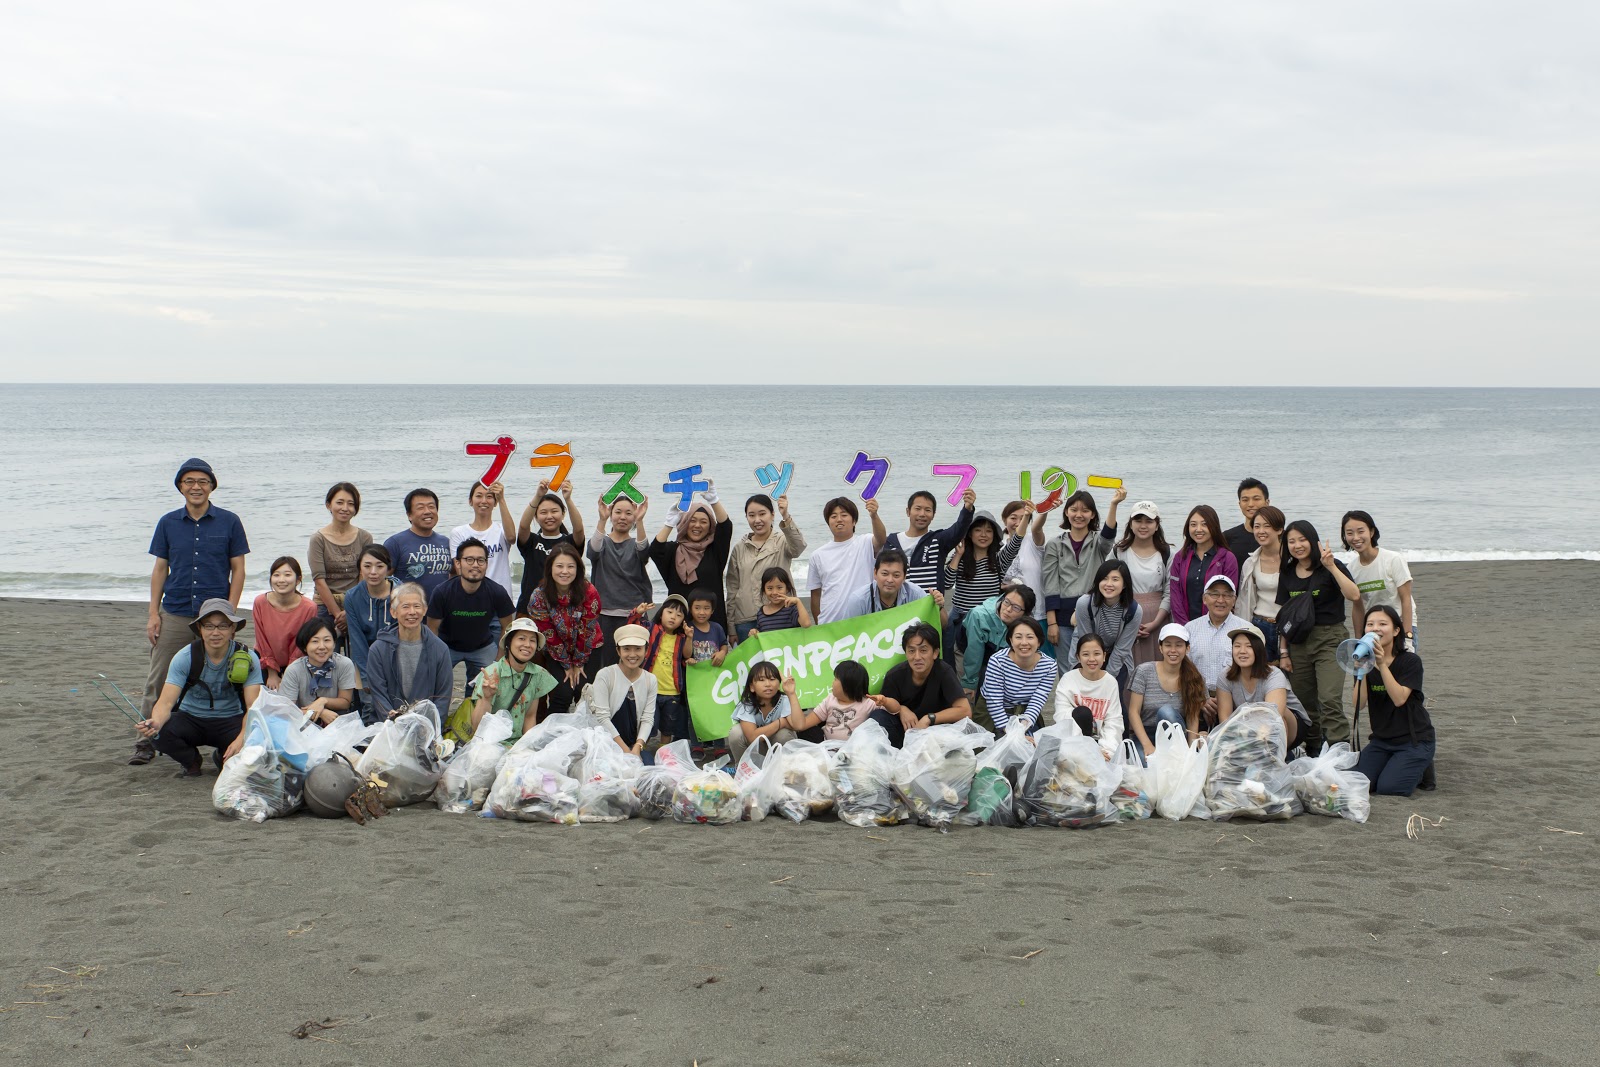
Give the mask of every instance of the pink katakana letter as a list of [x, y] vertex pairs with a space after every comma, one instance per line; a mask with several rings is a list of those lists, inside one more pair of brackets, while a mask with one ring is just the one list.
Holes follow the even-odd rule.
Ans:
[[932, 473], [935, 477], [944, 476], [956, 477], [959, 481], [946, 499], [952, 505], [960, 504], [965, 493], [971, 486], [977, 474], [976, 466], [964, 464], [933, 464]]

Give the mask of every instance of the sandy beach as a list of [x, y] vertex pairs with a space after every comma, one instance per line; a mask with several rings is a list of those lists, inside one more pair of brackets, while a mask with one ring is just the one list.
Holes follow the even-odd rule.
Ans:
[[[299, 816], [252, 826], [213, 812], [210, 783], [174, 780], [171, 760], [130, 768], [131, 728], [87, 684], [101, 670], [136, 697], [147, 663], [142, 604], [0, 600], [1, 882], [6, 920], [0, 935], [0, 1035], [14, 1063], [423, 1064], [1409, 1064], [1594, 1064], [1600, 1001], [1600, 804], [1594, 791], [1600, 732], [1585, 671], [1600, 643], [1600, 565], [1576, 561], [1416, 565], [1427, 692], [1439, 731], [1438, 792], [1375, 800], [1368, 825], [1310, 816], [1275, 824], [1152, 821], [1092, 831], [892, 828], [867, 831], [828, 820], [716, 828], [644, 822], [565, 828], [446, 815], [425, 803], [368, 826]], [[1437, 823], [1411, 840], [1405, 826], [1413, 812]], [[309, 1020], [332, 1026], [293, 1036]]]

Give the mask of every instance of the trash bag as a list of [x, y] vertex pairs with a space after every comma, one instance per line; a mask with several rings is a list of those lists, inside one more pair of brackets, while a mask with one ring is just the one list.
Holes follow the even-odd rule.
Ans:
[[1118, 759], [1112, 762], [1120, 768], [1120, 782], [1112, 797], [1119, 821], [1134, 821], [1150, 818], [1154, 812], [1155, 805], [1147, 789], [1148, 770], [1141, 759], [1140, 747], [1135, 739], [1124, 739]]
[[439, 787], [434, 794], [435, 803], [443, 812], [464, 813], [482, 808], [492, 787], [501, 764], [508, 754], [502, 743], [510, 739], [514, 726], [509, 714], [503, 710], [484, 715], [470, 740], [453, 754], [444, 765]]
[[840, 747], [838, 742], [818, 743], [797, 739], [777, 746], [769, 760], [768, 774], [776, 776], [770, 786], [775, 798], [774, 811], [793, 822], [802, 822], [814, 815], [824, 814], [832, 808], [836, 794], [830, 775], [833, 751]]
[[1210, 734], [1207, 775], [1202, 796], [1212, 818], [1223, 821], [1233, 818], [1268, 820], [1287, 819], [1304, 812], [1285, 759], [1286, 735], [1281, 715], [1273, 704], [1249, 703], [1240, 707]]
[[644, 768], [635, 781], [635, 794], [638, 802], [637, 815], [651, 821], [673, 816], [673, 798], [679, 781], [697, 769], [692, 756], [691, 744], [686, 738], [661, 747], [655, 753], [653, 766]]
[[979, 825], [1018, 826], [1014, 803], [1020, 772], [1033, 757], [1035, 749], [1028, 737], [1026, 721], [1014, 720], [996, 742], [982, 753], [979, 758], [966, 805], [955, 820], [958, 825], [975, 826]]
[[359, 760], [358, 748], [367, 746], [380, 728], [380, 724], [365, 725], [359, 712], [349, 712], [336, 718], [333, 722], [325, 726], [308, 725], [304, 730], [308, 752], [308, 766], [312, 768], [327, 761], [337, 753], [345, 753], [353, 763]]
[[726, 759], [723, 757], [706, 767], [688, 774], [678, 781], [673, 795], [672, 814], [676, 822], [726, 825], [742, 821], [742, 803], [734, 777], [720, 769]]
[[513, 764], [509, 755], [486, 801], [485, 811], [497, 817], [532, 822], [549, 822], [573, 826], [579, 824], [578, 809], [580, 783], [574, 778], [539, 765], [534, 760], [524, 759]]
[[607, 731], [596, 728], [585, 729], [586, 745], [578, 794], [578, 816], [580, 822], [608, 823], [625, 821], [633, 815], [638, 803], [633, 787], [644, 767], [640, 757], [620, 747]]
[[[225, 763], [213, 788], [212, 799], [215, 810], [232, 817], [257, 823], [292, 813], [300, 805], [304, 784], [304, 771], [289, 764], [279, 746], [289, 731], [297, 734], [303, 716], [291, 702], [284, 700], [289, 710], [274, 709], [269, 702], [264, 711], [260, 700], [247, 713], [241, 727], [244, 739], [241, 749]], [[304, 761], [305, 753], [302, 748], [298, 756]]]
[[994, 744], [994, 735], [968, 718], [956, 723], [938, 725], [919, 730], [907, 731], [896, 766], [893, 783], [896, 793], [919, 824], [947, 832], [951, 824], [966, 805], [977, 767], [977, 752]]
[[1163, 722], [1157, 725], [1155, 747], [1146, 776], [1146, 787], [1154, 802], [1156, 814], [1175, 821], [1183, 819], [1194, 811], [1203, 791], [1207, 766], [1207, 738], [1203, 736], [1187, 743], [1184, 728], [1175, 723]]
[[1288, 765], [1295, 793], [1308, 813], [1342, 817], [1358, 823], [1365, 823], [1369, 817], [1371, 804], [1369, 778], [1354, 769], [1359, 757], [1345, 741], [1325, 746], [1320, 755], [1299, 757]]
[[1017, 819], [1022, 825], [1082, 828], [1108, 825], [1118, 818], [1111, 797], [1121, 781], [1121, 768], [1107, 760], [1097, 741], [1078, 732], [1071, 720], [1036, 731], [1034, 755], [1023, 771], [1015, 803]]
[[303, 773], [310, 769], [309, 744], [313, 736], [308, 716], [292, 701], [274, 691], [263, 688], [252, 706], [261, 716], [266, 728], [270, 730], [279, 760], [286, 766]]
[[764, 735], [759, 737], [745, 749], [733, 775], [741, 802], [742, 820], [747, 821], [761, 821], [777, 802], [776, 777], [767, 773], [773, 748], [770, 738]]
[[363, 776], [375, 775], [387, 783], [380, 792], [383, 805], [392, 808], [417, 803], [431, 796], [442, 774], [438, 711], [431, 702], [423, 701], [382, 724], [356, 766], [357, 773]]
[[840, 820], [853, 826], [864, 827], [893, 825], [903, 821], [909, 813], [893, 790], [895, 751], [883, 726], [874, 720], [869, 719], [856, 728], [838, 750], [830, 770], [830, 778], [836, 794], [835, 809]]

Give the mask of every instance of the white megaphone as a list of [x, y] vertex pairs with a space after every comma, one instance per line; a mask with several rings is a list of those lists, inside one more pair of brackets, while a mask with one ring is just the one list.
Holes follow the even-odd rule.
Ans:
[[1378, 635], [1369, 633], [1358, 639], [1347, 639], [1341, 642], [1336, 651], [1336, 659], [1339, 667], [1347, 673], [1359, 679], [1371, 670], [1375, 664], [1375, 648], [1378, 641]]

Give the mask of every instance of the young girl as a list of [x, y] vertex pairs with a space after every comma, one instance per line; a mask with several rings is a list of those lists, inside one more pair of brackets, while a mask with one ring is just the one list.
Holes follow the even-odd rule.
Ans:
[[798, 597], [789, 572], [781, 567], [769, 567], [761, 575], [762, 604], [754, 618], [750, 632], [768, 632], [785, 629], [808, 628], [813, 625], [813, 620], [805, 605]]
[[1078, 597], [1091, 590], [1095, 571], [1113, 551], [1116, 527], [1116, 507], [1126, 496], [1126, 489], [1117, 488], [1103, 528], [1093, 495], [1086, 490], [1075, 492], [1066, 501], [1062, 523], [1063, 532], [1045, 546], [1042, 566], [1048, 623], [1047, 635], [1051, 644], [1057, 648], [1057, 659], [1064, 664], [1070, 655], [1070, 640], [1074, 623], [1072, 611]]
[[615, 632], [618, 662], [600, 669], [590, 689], [589, 713], [595, 724], [608, 731], [620, 747], [635, 754], [641, 754], [655, 724], [657, 693], [655, 676], [643, 669], [645, 652], [650, 633], [642, 626], [626, 623]]
[[1313, 719], [1305, 739], [1309, 751], [1320, 752], [1323, 744], [1351, 740], [1351, 726], [1343, 711], [1342, 690], [1345, 675], [1337, 664], [1336, 649], [1346, 636], [1345, 601], [1358, 601], [1360, 593], [1344, 564], [1336, 560], [1327, 544], [1319, 541], [1315, 527], [1304, 519], [1289, 523], [1282, 542], [1286, 565], [1280, 574], [1276, 599], [1280, 608], [1295, 596], [1313, 597], [1315, 623], [1302, 643], [1291, 645], [1279, 634], [1280, 666], [1289, 677], [1293, 688]]
[[1141, 630], [1144, 610], [1134, 595], [1129, 567], [1123, 560], [1112, 558], [1102, 563], [1095, 574], [1093, 591], [1078, 598], [1074, 610], [1077, 621], [1073, 631], [1072, 653], [1065, 665], [1069, 669], [1077, 666], [1076, 648], [1087, 634], [1095, 634], [1102, 638], [1102, 649], [1110, 649], [1109, 658], [1103, 667], [1115, 678], [1118, 689], [1126, 689], [1133, 670], [1133, 645]]
[[1042, 655], [1043, 634], [1037, 620], [1024, 616], [1011, 620], [1006, 629], [1007, 647], [996, 652], [986, 666], [980, 690], [987, 714], [996, 733], [1001, 735], [1014, 717], [1026, 720], [1030, 736], [1039, 724], [1039, 719], [1049, 699], [1056, 676], [1056, 662]]
[[868, 695], [869, 677], [865, 667], [853, 660], [844, 660], [834, 666], [832, 692], [815, 708], [809, 711], [793, 710], [788, 718], [788, 725], [798, 736], [821, 726], [821, 740], [847, 740], [856, 728], [867, 720], [877, 705]]
[[676, 501], [669, 510], [664, 524], [650, 547], [650, 555], [669, 593], [677, 593], [689, 598], [692, 591], [699, 590], [711, 593], [711, 617], [725, 632], [727, 625], [723, 576], [727, 565], [732, 542], [733, 525], [718, 497], [714, 484], [707, 478], [710, 487], [702, 494], [704, 502], [694, 501], [686, 512], [680, 512]]
[[1154, 752], [1154, 741], [1159, 723], [1165, 721], [1184, 727], [1187, 739], [1192, 741], [1208, 724], [1205, 710], [1208, 694], [1204, 678], [1188, 656], [1189, 636], [1184, 626], [1168, 622], [1159, 633], [1160, 660], [1138, 666], [1135, 672], [1130, 687], [1125, 726], [1147, 756]]
[[599, 670], [600, 649], [604, 639], [600, 623], [601, 599], [594, 586], [585, 579], [583, 558], [571, 544], [557, 544], [550, 553], [542, 580], [530, 599], [529, 613], [538, 628], [547, 635], [546, 657], [557, 666], [557, 687], [550, 695], [548, 705], [551, 712], [564, 712], [573, 704], [585, 678], [596, 679]]
[[1309, 717], [1283, 672], [1269, 662], [1263, 633], [1253, 625], [1236, 627], [1228, 633], [1232, 644], [1232, 663], [1217, 688], [1218, 722], [1226, 722], [1236, 708], [1248, 703], [1269, 703], [1276, 707], [1285, 726], [1286, 747], [1284, 755], [1298, 744], [1309, 725]]
[[1236, 614], [1248, 620], [1261, 631], [1271, 659], [1275, 659], [1279, 645], [1276, 622], [1278, 608], [1276, 600], [1282, 557], [1282, 535], [1287, 521], [1282, 511], [1269, 504], [1258, 509], [1251, 521], [1250, 527], [1258, 548], [1247, 556], [1242, 564]]
[[360, 507], [360, 493], [350, 482], [339, 482], [329, 489], [324, 500], [332, 521], [311, 536], [308, 548], [308, 564], [313, 578], [315, 598], [321, 614], [333, 618], [338, 635], [348, 632], [344, 604], [345, 594], [361, 581], [359, 568], [362, 551], [374, 542], [370, 533], [351, 524]]
[[[679, 739], [695, 740], [690, 727], [686, 697], [685, 669], [692, 656], [692, 643], [688, 631], [688, 603], [680, 594], [670, 594], [658, 610], [645, 651], [644, 668], [655, 676], [657, 685], [657, 721], [661, 734], [659, 740], [664, 743]], [[633, 624], [646, 624], [646, 607], [642, 605], [628, 620]]]
[[[775, 569], [785, 571], [807, 547], [806, 540], [789, 514], [787, 496], [780, 496], [775, 502], [767, 494], [754, 494], [747, 499], [744, 511], [750, 531], [731, 547], [726, 574], [727, 613], [734, 640], [742, 641], [756, 628], [766, 599], [766, 575]], [[774, 513], [781, 515], [781, 520], [774, 529]], [[794, 596], [791, 579], [789, 596]]]
[[[542, 578], [548, 558], [556, 545], [565, 543], [581, 549], [586, 536], [581, 512], [571, 506], [573, 488], [570, 480], [563, 480], [559, 495], [550, 491], [548, 481], [541, 481], [521, 516], [517, 529], [517, 547], [523, 561], [519, 595], [515, 607], [519, 615], [527, 614], [529, 601]], [[570, 533], [564, 524], [569, 514], [571, 521]]]
[[1106, 759], [1110, 760], [1120, 752], [1123, 730], [1123, 716], [1119, 685], [1115, 677], [1106, 671], [1107, 644], [1099, 635], [1091, 632], [1083, 634], [1072, 649], [1078, 666], [1063, 675], [1055, 690], [1054, 718], [1057, 723], [1072, 719], [1084, 736], [1096, 738]]
[[371, 544], [362, 549], [358, 564], [361, 581], [346, 592], [344, 602], [345, 616], [350, 643], [350, 656], [360, 675], [365, 676], [368, 651], [380, 633], [395, 626], [389, 605], [392, 592], [401, 583], [392, 576], [391, 556], [383, 545]]
[[948, 558], [945, 567], [945, 587], [951, 590], [946, 606], [950, 628], [958, 627], [963, 617], [988, 599], [998, 595], [1002, 577], [1016, 559], [1022, 544], [1022, 536], [1004, 536], [999, 524], [989, 512], [980, 510], [971, 522], [962, 540]]
[[292, 662], [283, 674], [278, 693], [308, 713], [312, 721], [325, 725], [350, 709], [359, 680], [354, 662], [335, 651], [337, 640], [333, 621], [326, 616], [315, 616], [301, 626], [296, 636], [296, 643], [305, 654]]
[[1367, 613], [1365, 632], [1378, 635], [1379, 641], [1375, 650], [1375, 665], [1363, 679], [1370, 723], [1370, 736], [1363, 746], [1355, 769], [1369, 778], [1373, 793], [1408, 796], [1417, 788], [1432, 789], [1432, 768], [1436, 747], [1436, 734], [1423, 695], [1423, 665], [1417, 654], [1403, 649], [1402, 617], [1392, 606], [1380, 604]]
[[280, 685], [283, 672], [293, 660], [304, 653], [294, 639], [300, 628], [316, 614], [316, 606], [298, 590], [303, 574], [295, 558], [284, 556], [275, 559], [269, 572], [269, 591], [259, 595], [253, 601], [251, 615], [256, 641], [255, 650], [260, 659], [267, 689], [276, 689]]
[[1224, 543], [1220, 520], [1214, 508], [1208, 505], [1196, 505], [1186, 517], [1184, 542], [1172, 560], [1169, 570], [1169, 605], [1173, 622], [1183, 624], [1208, 614], [1203, 599], [1204, 590], [1216, 576], [1226, 576], [1237, 590], [1238, 578], [1238, 561]]
[[[469, 492], [469, 500], [474, 516], [470, 523], [457, 526], [450, 533], [450, 553], [453, 559], [460, 544], [470, 538], [478, 539], [485, 547], [487, 558], [486, 578], [498, 584], [512, 599], [518, 595], [512, 584], [509, 545], [514, 542], [517, 530], [505, 498], [503, 485], [498, 481], [486, 487], [482, 482], [475, 482]], [[499, 522], [494, 521], [496, 506], [499, 512]]]
[[1415, 624], [1415, 608], [1412, 592], [1413, 579], [1407, 562], [1398, 552], [1379, 547], [1379, 531], [1372, 516], [1365, 511], [1353, 510], [1345, 513], [1341, 523], [1342, 540], [1346, 549], [1355, 553], [1356, 557], [1349, 570], [1362, 595], [1352, 611], [1355, 634], [1365, 634], [1365, 615], [1378, 605], [1389, 605], [1400, 615], [1407, 648], [1414, 650]]
[[761, 737], [768, 737], [773, 745], [794, 739], [796, 735], [788, 722], [790, 715], [799, 705], [793, 676], [781, 676], [772, 662], [760, 661], [751, 667], [741, 698], [732, 715], [732, 727], [726, 742], [730, 759], [735, 766], [747, 747]]
[[1133, 594], [1142, 611], [1142, 618], [1132, 652], [1132, 662], [1136, 666], [1156, 660], [1160, 655], [1156, 635], [1170, 616], [1169, 564], [1172, 552], [1163, 532], [1157, 507], [1151, 500], [1134, 503], [1130, 516], [1128, 532], [1117, 543], [1114, 555], [1126, 564], [1131, 577]]

